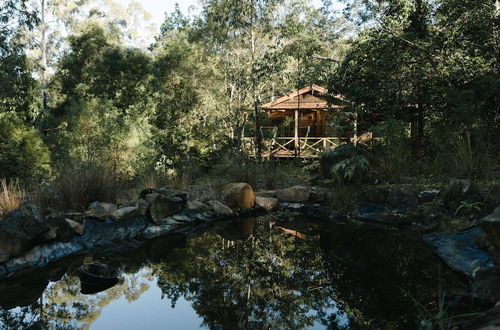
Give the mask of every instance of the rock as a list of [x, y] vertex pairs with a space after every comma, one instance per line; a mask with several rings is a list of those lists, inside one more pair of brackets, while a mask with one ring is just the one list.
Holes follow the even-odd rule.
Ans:
[[11, 255], [2, 249], [0, 249], [0, 262], [3, 262], [8, 260], [10, 256]]
[[179, 221], [183, 223], [188, 223], [193, 222], [194, 219], [193, 219], [188, 216], [184, 214], [175, 214], [171, 216], [171, 218], [177, 220], [175, 221]]
[[74, 232], [74, 233], [78, 235], [82, 235], [84, 233], [85, 225], [67, 218], [65, 218], [65, 220], [72, 229]]
[[388, 197], [389, 193], [389, 189], [385, 188], [377, 188], [375, 189], [370, 189], [363, 192], [360, 197], [360, 201], [367, 203], [376, 203], [381, 204], [385, 203]]
[[500, 300], [500, 267], [493, 267], [495, 268], [484, 269], [478, 270], [475, 274], [473, 282], [471, 286], [471, 292], [474, 297], [482, 300], [489, 301], [494, 303]]
[[212, 200], [207, 203], [213, 208], [213, 210], [217, 215], [228, 216], [233, 214], [233, 210], [224, 204], [220, 202], [215, 200]]
[[102, 202], [98, 202], [96, 201], [91, 204], [85, 212], [85, 216], [99, 219], [103, 220], [109, 217], [110, 217], [111, 213], [118, 209], [116, 205], [112, 203]]
[[309, 201], [315, 203], [320, 203], [325, 201], [328, 197], [328, 195], [329, 195], [327, 190], [319, 187], [311, 187], [310, 192]]
[[281, 203], [280, 205], [284, 208], [290, 209], [293, 210], [299, 210], [303, 208], [304, 208], [305, 205], [302, 203]]
[[500, 304], [497, 303], [494, 307], [483, 313], [478, 316], [474, 317], [471, 321], [466, 322], [464, 325], [460, 326], [460, 329], [469, 330], [495, 330], [500, 328]]
[[482, 218], [481, 225], [482, 228], [486, 233], [490, 242], [494, 245], [497, 252], [500, 252], [500, 207], [497, 207], [492, 214]]
[[71, 213], [66, 213], [62, 216], [65, 218], [70, 219], [81, 224], [85, 223], [84, 222], [85, 215], [84, 213], [70, 212]]
[[255, 193], [256, 196], [265, 197], [270, 197], [275, 198], [276, 196], [276, 190], [269, 190], [267, 191], [260, 191]]
[[15, 210], [4, 215], [3, 219], [0, 223], [0, 249], [3, 251], [0, 255], [0, 262], [2, 262], [13, 256], [15, 257], [23, 254], [43, 241], [43, 236], [49, 229], [42, 216], [38, 208], [31, 205], [27, 205], [21, 209]]
[[139, 214], [148, 217], [153, 223], [160, 224], [162, 219], [166, 218], [171, 215], [177, 213], [183, 209], [186, 203], [188, 196], [186, 192], [179, 191], [171, 189], [160, 189], [148, 188], [141, 191], [137, 206]]
[[[167, 197], [173, 201], [181, 202], [185, 203], [188, 199], [188, 193], [183, 191], [176, 190], [164, 188], [158, 189], [152, 188], [148, 188], [142, 190], [139, 196], [139, 199], [144, 199], [149, 202], [150, 202], [146, 196], [148, 195], [157, 193]], [[153, 196], [149, 196], [155, 198], [157, 198]]]
[[164, 219], [163, 218], [161, 225], [184, 225], [188, 224], [188, 222], [180, 220], [178, 220], [172, 217], [168, 217]]
[[53, 217], [47, 217], [46, 222], [50, 230], [45, 234], [45, 238], [49, 240], [56, 240], [62, 242], [69, 242], [72, 238], [74, 233], [73, 229], [63, 217], [59, 216]]
[[231, 183], [225, 186], [221, 191], [222, 201], [225, 205], [229, 206], [232, 210], [236, 210], [252, 208], [255, 202], [255, 194], [251, 186], [246, 183], [241, 182], [239, 183]]
[[421, 203], [428, 203], [433, 202], [438, 195], [440, 191], [441, 190], [433, 189], [435, 190], [430, 190], [422, 191], [418, 193], [418, 202]]
[[116, 221], [124, 220], [129, 219], [135, 217], [139, 215], [139, 211], [137, 207], [133, 206], [128, 206], [130, 207], [125, 207], [118, 209], [111, 213], [111, 218]]
[[278, 200], [277, 198], [267, 197], [256, 196], [255, 201], [256, 205], [264, 209], [269, 212], [275, 209], [278, 204]]
[[188, 209], [202, 212], [211, 210], [211, 207], [200, 201], [196, 200], [188, 200], [186, 204], [186, 206]]
[[500, 184], [496, 184], [489, 187], [486, 194], [486, 204], [489, 204], [494, 206], [499, 205], [500, 205]]
[[146, 216], [146, 215], [148, 208], [148, 204], [145, 199], [139, 198], [137, 202], [136, 206], [138, 210], [138, 214], [141, 216]]
[[446, 208], [454, 213], [456, 211], [462, 202], [474, 203], [482, 201], [482, 195], [478, 186], [469, 180], [463, 179], [451, 179], [449, 184], [443, 194], [443, 203]]
[[182, 210], [184, 205], [182, 201], [173, 200], [163, 195], [158, 195], [154, 200], [149, 206], [148, 212], [150, 218], [153, 223], [160, 224], [162, 219], [163, 219]]
[[386, 202], [389, 206], [394, 207], [409, 209], [415, 209], [418, 204], [418, 199], [416, 194], [412, 192], [395, 189], [390, 189], [387, 197]]
[[310, 187], [297, 185], [279, 190], [276, 191], [276, 196], [281, 202], [296, 203], [302, 203], [307, 202], [310, 196]]

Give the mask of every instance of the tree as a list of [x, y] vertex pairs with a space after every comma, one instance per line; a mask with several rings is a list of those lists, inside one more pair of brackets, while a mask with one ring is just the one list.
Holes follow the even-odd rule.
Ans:
[[22, 31], [32, 29], [37, 21], [36, 14], [27, 7], [27, 1], [18, 1], [4, 0], [0, 6], [0, 113], [11, 112], [18, 114], [24, 120], [28, 122], [34, 120], [38, 112], [36, 102], [35, 91], [37, 86], [36, 82], [31, 75], [31, 66], [25, 53], [24, 44], [22, 37]]

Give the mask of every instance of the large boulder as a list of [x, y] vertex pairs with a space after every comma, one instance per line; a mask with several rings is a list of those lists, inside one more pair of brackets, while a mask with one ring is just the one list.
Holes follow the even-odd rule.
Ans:
[[255, 201], [256, 205], [264, 209], [269, 212], [273, 210], [277, 207], [278, 203], [279, 202], [277, 198], [270, 197], [266, 197], [256, 196]]
[[233, 210], [248, 209], [253, 207], [255, 202], [255, 194], [251, 186], [246, 183], [241, 182], [239, 183], [231, 183], [227, 185], [223, 188], [221, 192], [222, 202]]
[[7, 260], [11, 257], [16, 257], [22, 255], [29, 250], [44, 240], [43, 236], [49, 230], [44, 218], [36, 207], [29, 205], [15, 211], [5, 214], [2, 221], [0, 221], [0, 262], [3, 262]]
[[487, 216], [482, 219], [481, 224], [482, 228], [486, 233], [490, 242], [494, 245], [497, 252], [500, 252], [500, 207], [497, 207], [494, 212]]
[[138, 214], [147, 216], [154, 224], [161, 224], [163, 219], [180, 211], [185, 207], [189, 195], [185, 192], [165, 188], [159, 189], [148, 188], [141, 191], [138, 202]]
[[85, 216], [98, 219], [103, 220], [110, 217], [112, 213], [113, 212], [117, 210], [117, 206], [116, 205], [112, 203], [102, 202], [96, 202], [98, 201], [91, 203], [88, 208], [85, 212]]
[[294, 203], [303, 203], [308, 201], [310, 194], [310, 187], [298, 185], [286, 188], [276, 191], [276, 196], [281, 202]]

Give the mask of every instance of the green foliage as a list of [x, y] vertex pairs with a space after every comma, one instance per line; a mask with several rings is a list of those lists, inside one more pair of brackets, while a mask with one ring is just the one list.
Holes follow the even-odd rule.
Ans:
[[37, 87], [37, 83], [30, 73], [32, 69], [25, 51], [25, 41], [22, 37], [23, 32], [32, 28], [38, 22], [35, 13], [28, 8], [28, 4], [26, 0], [3, 0], [0, 7], [0, 113], [15, 113], [21, 118], [26, 121], [33, 121], [38, 113], [36, 99]]
[[465, 214], [478, 213], [482, 210], [482, 206], [485, 205], [481, 202], [475, 202], [461, 201], [454, 213], [456, 215], [461, 214]]
[[50, 160], [49, 151], [38, 134], [36, 130], [26, 125], [19, 119], [12, 115], [0, 114], [0, 177], [29, 179], [43, 177], [50, 174]]
[[367, 158], [361, 155], [356, 155], [349, 158], [347, 158], [333, 165], [330, 170], [336, 181], [345, 183], [349, 182], [356, 177], [360, 177], [363, 173], [367, 171], [369, 167], [369, 162]]
[[[499, 89], [499, 80], [492, 77], [498, 76], [498, 49], [495, 45], [495, 29], [498, 19], [493, 2], [484, 0], [471, 5], [462, 1], [448, 0], [433, 1], [421, 0], [416, 1], [401, 0], [397, 1], [381, 1], [371, 6], [364, 7], [364, 17], [371, 18], [358, 37], [352, 39], [350, 49], [335, 73], [336, 79], [330, 88], [350, 100], [366, 121], [378, 121], [392, 118], [403, 121], [410, 127], [411, 149], [419, 157], [424, 155], [425, 135], [446, 135], [479, 127], [489, 134], [498, 131], [498, 96], [491, 92]], [[431, 145], [427, 152], [439, 146]]]
[[411, 150], [410, 130], [408, 124], [402, 120], [392, 119], [388, 119], [378, 124], [374, 129], [374, 133], [382, 138], [376, 142], [375, 147], [371, 153], [374, 158], [373, 164], [375, 164], [376, 170], [385, 181], [392, 183], [404, 182], [404, 178], [416, 174], [418, 168], [419, 162]]

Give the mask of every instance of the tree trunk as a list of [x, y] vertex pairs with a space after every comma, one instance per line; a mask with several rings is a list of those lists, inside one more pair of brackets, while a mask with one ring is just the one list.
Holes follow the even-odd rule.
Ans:
[[262, 139], [260, 131], [260, 126], [258, 106], [257, 95], [257, 90], [255, 72], [255, 44], [254, 21], [254, 14], [255, 10], [254, 5], [254, 0], [251, 0], [251, 8], [250, 27], [251, 47], [252, 73], [251, 71], [253, 93], [255, 124], [256, 148], [256, 152], [258, 161], [261, 162], [262, 156], [261, 143]]
[[47, 94], [46, 90], [47, 86], [47, 62], [46, 39], [46, 31], [45, 8], [45, 0], [41, 0], [41, 24], [40, 22], [41, 30], [41, 41], [40, 45], [41, 49], [41, 68], [42, 66], [41, 93], [42, 100], [41, 105], [42, 115], [45, 114], [47, 107]]

